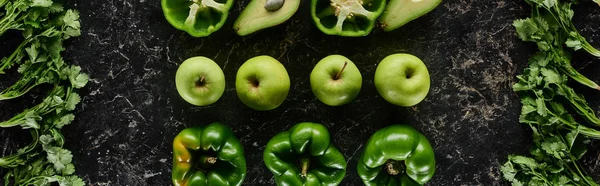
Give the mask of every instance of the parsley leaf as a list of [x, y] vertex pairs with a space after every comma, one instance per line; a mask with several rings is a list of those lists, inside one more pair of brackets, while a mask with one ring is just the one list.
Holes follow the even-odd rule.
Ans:
[[47, 150], [47, 158], [49, 162], [53, 163], [54, 167], [55, 170], [60, 172], [61, 171], [66, 168], [67, 164], [69, 164], [72, 160], [72, 156], [70, 151], [59, 147], [53, 147]]
[[71, 93], [68, 100], [67, 101], [64, 107], [66, 110], [70, 111], [74, 110], [76, 106], [81, 100], [80, 96], [76, 93]]
[[88, 74], [80, 73], [81, 68], [78, 66], [72, 66], [68, 72], [68, 76], [70, 81], [73, 86], [73, 87], [78, 88], [84, 87], [87, 83], [89, 78]]
[[53, 2], [50, 0], [32, 0], [31, 8], [32, 7], [48, 7], [52, 6]]

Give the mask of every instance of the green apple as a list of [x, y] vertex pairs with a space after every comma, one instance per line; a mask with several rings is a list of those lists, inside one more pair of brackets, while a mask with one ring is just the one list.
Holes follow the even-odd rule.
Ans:
[[382, 97], [389, 102], [399, 106], [414, 106], [423, 100], [426, 96], [430, 87], [430, 77], [426, 66], [419, 58], [413, 55], [401, 53], [387, 56], [378, 65], [375, 74], [374, 82], [377, 90]]
[[290, 86], [290, 80], [287, 72], [284, 66], [278, 61], [272, 57], [263, 55], [252, 58], [247, 61], [238, 69], [236, 77], [236, 91], [239, 98], [246, 105], [253, 109], [261, 111], [274, 109], [281, 105], [286, 98], [288, 94]]
[[211, 59], [204, 57], [193, 57], [184, 61], [179, 67], [176, 73], [175, 81], [177, 90], [180, 96], [186, 101], [191, 104], [199, 106], [204, 106], [212, 104], [218, 100], [222, 95], [225, 89], [225, 78], [222, 69]]
[[314, 95], [322, 102], [331, 106], [337, 106], [345, 104], [351, 101], [359, 94], [362, 84], [362, 77], [360, 72], [354, 63], [344, 56], [338, 55], [331, 55], [324, 58], [317, 63], [310, 74], [310, 84]]

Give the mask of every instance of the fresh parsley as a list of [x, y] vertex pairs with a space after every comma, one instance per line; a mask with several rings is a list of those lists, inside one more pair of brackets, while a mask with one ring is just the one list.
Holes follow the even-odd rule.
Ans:
[[524, 41], [535, 42], [540, 50], [529, 59], [529, 67], [524, 70], [523, 74], [517, 76], [518, 82], [513, 85], [513, 90], [519, 94], [521, 98], [522, 108], [519, 122], [527, 125], [532, 129], [534, 145], [530, 150], [531, 157], [516, 155], [510, 155], [507, 162], [500, 169], [505, 179], [511, 182], [514, 186], [525, 185], [597, 185], [592, 178], [585, 173], [578, 161], [585, 153], [590, 139], [600, 139], [600, 132], [593, 127], [600, 127], [600, 120], [595, 113], [587, 103], [584, 97], [576, 93], [568, 84], [569, 78], [594, 89], [600, 90], [600, 86], [575, 70], [571, 65], [571, 58], [569, 48], [574, 51], [582, 49], [595, 56], [600, 56], [600, 52], [589, 44], [584, 37], [579, 34], [571, 21], [574, 13], [570, 6], [575, 2], [567, 0], [525, 0], [532, 8], [531, 18], [515, 20], [513, 24], [520, 39]]
[[85, 86], [89, 79], [88, 75], [82, 72], [79, 66], [67, 65], [61, 55], [64, 40], [80, 35], [79, 13], [74, 10], [65, 10], [62, 5], [51, 0], [0, 0], [0, 19], [0, 36], [9, 30], [20, 30], [24, 39], [11, 54], [0, 59], [0, 73], [4, 75], [5, 71], [17, 66], [20, 77], [15, 83], [0, 92], [0, 100], [13, 99], [20, 97], [36, 86], [43, 84], [49, 84], [53, 86], [41, 103], [27, 109], [6, 121], [0, 122], [0, 128], [13, 127], [20, 127], [31, 132], [32, 142], [15, 153], [4, 157], [0, 157], [0, 168], [5, 168], [9, 171], [3, 178], [5, 186], [12, 185], [50, 185], [57, 182], [60, 186], [81, 186], [85, 185], [82, 179], [75, 175], [75, 167], [72, 163], [73, 154], [63, 147], [65, 140], [60, 130], [65, 126], [70, 124], [75, 118], [73, 111], [81, 100], [76, 90]]

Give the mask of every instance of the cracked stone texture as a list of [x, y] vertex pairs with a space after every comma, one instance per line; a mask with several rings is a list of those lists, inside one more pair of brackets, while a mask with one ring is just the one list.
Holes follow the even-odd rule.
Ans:
[[[355, 170], [357, 163], [368, 137], [380, 128], [398, 123], [411, 125], [428, 137], [435, 150], [437, 163], [436, 174], [428, 185], [507, 185], [498, 169], [510, 153], [525, 154], [531, 145], [530, 129], [518, 123], [520, 108], [519, 98], [510, 88], [526, 64], [526, 60], [535, 50], [535, 45], [519, 41], [511, 24], [513, 20], [526, 17], [531, 8], [523, 1], [486, 1], [464, 0], [445, 1], [432, 12], [392, 32], [375, 31], [366, 37], [348, 38], [324, 35], [313, 25], [309, 12], [309, 1], [304, 1], [296, 14], [284, 24], [244, 37], [236, 36], [231, 26], [248, 0], [236, 1], [225, 26], [208, 38], [195, 38], [175, 29], [165, 20], [158, 0], [109, 0], [101, 1], [67, 0], [66, 5], [81, 11], [82, 36], [68, 41], [64, 54], [67, 62], [80, 65], [91, 77], [88, 86], [81, 90], [83, 99], [77, 110], [75, 122], [64, 129], [67, 148], [72, 150], [78, 174], [90, 185], [169, 185], [172, 163], [171, 142], [175, 135], [184, 128], [219, 121], [231, 127], [245, 148], [248, 170], [244, 185], [274, 185], [273, 176], [262, 163], [262, 152], [268, 140], [277, 133], [287, 130], [294, 124], [303, 121], [321, 122], [329, 128], [333, 142], [349, 161], [347, 174], [341, 185], [363, 185]], [[287, 69], [291, 79], [291, 89], [286, 101], [277, 109], [264, 112], [253, 111], [239, 101], [234, 89], [236, 69], [246, 60], [257, 55], [270, 55], [281, 61]], [[410, 53], [419, 57], [427, 64], [431, 77], [431, 89], [426, 99], [413, 108], [398, 107], [388, 103], [378, 95], [373, 84], [373, 78], [377, 63], [388, 55], [399, 52]], [[329, 107], [318, 101], [310, 91], [309, 72], [320, 59], [331, 54], [344, 54], [357, 65], [363, 75], [363, 88], [359, 96], [350, 104], [340, 107]], [[175, 89], [174, 76], [178, 66], [183, 60], [194, 56], [205, 56], [213, 59], [224, 69], [227, 86], [224, 96], [215, 104], [205, 107], [195, 107], [182, 100]], [[576, 9], [575, 23], [584, 36], [595, 46], [600, 46], [600, 9], [590, 1], [583, 1]], [[25, 131], [15, 129], [0, 129], [0, 155], [7, 155], [28, 141]], [[6, 119], [40, 99], [41, 91], [36, 90], [21, 99], [0, 103], [1, 119]], [[600, 60], [579, 53], [574, 58], [574, 66], [594, 81], [600, 82]], [[590, 151], [584, 158], [584, 165], [597, 180], [600, 167], [599, 143], [592, 143]], [[600, 110], [600, 94], [575, 85], [576, 91], [583, 93], [596, 111]], [[3, 80], [1, 86], [7, 87]]]

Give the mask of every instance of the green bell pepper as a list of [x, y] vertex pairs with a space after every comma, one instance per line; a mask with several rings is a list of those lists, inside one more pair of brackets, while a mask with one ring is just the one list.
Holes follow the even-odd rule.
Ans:
[[218, 186], [241, 185], [246, 175], [246, 162], [243, 147], [233, 133], [230, 128], [220, 123], [213, 123], [206, 126], [200, 126], [188, 128], [180, 132], [175, 138], [173, 142], [173, 161], [172, 180], [175, 186], [203, 186], [207, 185], [214, 186]]
[[186, 32], [195, 37], [202, 37], [207, 36], [221, 28], [224, 24], [227, 18], [229, 11], [233, 4], [233, 0], [161, 0], [162, 9], [166, 19], [171, 25], [180, 30], [186, 31]]
[[330, 35], [348, 36], [353, 37], [368, 35], [374, 27], [377, 19], [383, 12], [386, 2], [385, 0], [311, 0], [311, 15], [316, 26], [324, 33]]
[[328, 131], [323, 125], [315, 123], [304, 122], [294, 126], [288, 131], [278, 134], [269, 141], [264, 151], [264, 161], [267, 167], [274, 175], [276, 185], [313, 186], [325, 185], [330, 186], [338, 185], [345, 176], [347, 164], [344, 157], [333, 144], [330, 143], [330, 136]]
[[410, 126], [402, 125], [392, 125], [378, 131], [370, 137], [358, 163], [357, 169], [360, 177], [367, 186], [388, 185], [423, 185], [431, 179], [435, 171], [435, 161], [434, 152], [427, 138]]

